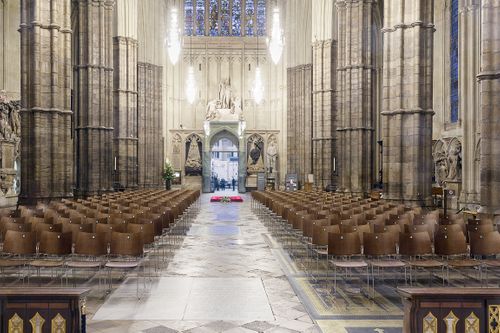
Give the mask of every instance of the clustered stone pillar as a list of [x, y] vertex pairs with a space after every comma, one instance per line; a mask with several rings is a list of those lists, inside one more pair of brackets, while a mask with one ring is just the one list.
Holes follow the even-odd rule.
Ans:
[[480, 83], [481, 111], [481, 143], [480, 147], [481, 151], [480, 169], [481, 187], [481, 212], [497, 215], [500, 215], [500, 30], [497, 23], [500, 22], [500, 0], [483, 0], [481, 6], [482, 29], [481, 30], [481, 70], [478, 75], [478, 79]]
[[75, 5], [77, 6], [76, 43], [75, 89], [77, 93], [75, 97], [76, 102], [75, 106], [76, 156], [76, 194], [85, 196], [103, 193], [113, 189], [113, 63], [112, 32], [114, 1], [108, 0], [78, 0]]
[[311, 94], [312, 64], [306, 64], [293, 67], [287, 69], [287, 90], [288, 94], [287, 99], [287, 164], [289, 173], [296, 173], [301, 184], [305, 181], [306, 174], [312, 174], [312, 143], [311, 139], [312, 135], [311, 122], [312, 124], [311, 113]]
[[19, 204], [31, 204], [72, 196], [73, 164], [73, 157], [71, 133], [71, 23], [71, 5], [69, 0], [21, 0], [21, 101], [22, 105], [21, 116], [21, 193], [19, 197]]
[[[374, 60], [376, 53], [376, 35], [372, 32], [375, 26], [374, 17], [374, 11], [378, 1], [370, 0], [355, 0], [347, 1], [343, 0], [336, 3], [338, 12], [338, 76], [338, 119], [339, 155], [340, 189], [352, 193], [360, 194], [370, 192], [373, 180], [373, 146], [376, 105], [375, 103], [376, 71]], [[390, 6], [389, 2], [385, 4]]]
[[117, 187], [124, 188], [136, 188], [138, 184], [138, 149], [137, 116], [137, 40], [129, 37], [124, 37], [118, 36], [114, 38], [114, 56], [115, 60], [114, 83], [114, 138], [115, 160], [114, 170], [115, 174], [115, 183]]
[[164, 158], [163, 153], [162, 120], [162, 83], [163, 67], [152, 64], [139, 62], [138, 68], [138, 145], [140, 148], [138, 156], [138, 170], [139, 174], [138, 181], [139, 186], [143, 188], [154, 188], [163, 185], [162, 175]]
[[459, 9], [460, 20], [459, 33], [460, 42], [459, 45], [459, 70], [460, 76], [459, 80], [460, 112], [460, 116], [463, 120], [463, 139], [462, 184], [462, 192], [460, 196], [460, 203], [479, 203], [479, 181], [477, 163], [478, 153], [477, 148], [477, 144], [479, 136], [480, 118], [479, 87], [476, 77], [480, 70], [480, 13], [480, 0], [465, 0], [460, 2]]
[[394, 0], [384, 2], [384, 45], [382, 127], [383, 143], [383, 175], [384, 197], [389, 200], [403, 201], [409, 204], [423, 204], [430, 203], [433, 170], [432, 151], [433, 84], [433, 35], [434, 31], [433, 16], [434, 0]]
[[336, 42], [331, 40], [315, 41], [312, 46], [313, 70], [313, 84], [312, 97], [313, 101], [312, 116], [313, 121], [312, 130], [313, 156], [313, 169], [316, 185], [324, 189], [327, 185], [331, 185], [335, 182], [334, 176], [336, 161], [336, 121], [337, 121], [335, 109], [335, 79], [336, 59], [337, 53], [336, 46]]

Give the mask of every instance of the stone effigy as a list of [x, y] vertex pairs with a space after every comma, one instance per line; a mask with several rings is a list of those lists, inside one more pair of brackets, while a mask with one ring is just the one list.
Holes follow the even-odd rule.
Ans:
[[233, 91], [231, 87], [230, 80], [223, 80], [219, 83], [219, 87], [218, 96], [216, 100], [212, 100], [207, 103], [205, 119], [208, 121], [239, 121], [243, 120], [243, 115], [241, 103], [241, 98], [234, 95]]

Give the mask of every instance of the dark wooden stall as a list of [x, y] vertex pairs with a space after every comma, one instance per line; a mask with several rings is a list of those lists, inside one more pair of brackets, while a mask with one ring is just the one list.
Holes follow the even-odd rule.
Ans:
[[22, 332], [45, 333], [74, 333], [81, 332], [81, 327], [82, 301], [89, 289], [75, 288], [28, 288], [0, 288], [1, 326], [1, 333], [18, 333]]
[[439, 333], [443, 332], [492, 333], [500, 333], [500, 289], [496, 288], [397, 288], [403, 299], [404, 313], [404, 320], [403, 333]]

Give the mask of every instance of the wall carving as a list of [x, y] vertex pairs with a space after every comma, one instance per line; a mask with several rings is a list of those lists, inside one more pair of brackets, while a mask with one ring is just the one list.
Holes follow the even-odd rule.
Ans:
[[202, 161], [201, 157], [202, 147], [202, 142], [200, 136], [196, 135], [197, 134], [192, 134], [187, 138], [186, 143], [186, 149], [185, 172], [186, 175], [198, 176], [202, 176]]
[[19, 192], [19, 176], [18, 172], [19, 168], [20, 150], [20, 116], [19, 112], [21, 107], [19, 101], [9, 101], [4, 94], [0, 93], [0, 197], [13, 196], [17, 196]]
[[265, 171], [264, 161], [264, 142], [263, 137], [257, 134], [253, 134], [255, 135], [250, 136], [247, 142], [247, 173], [251, 175], [256, 173]]
[[446, 138], [435, 141], [433, 145], [433, 154], [435, 178], [435, 182], [441, 185], [445, 182], [451, 181], [454, 182], [459, 182], [462, 178], [462, 146], [461, 141], [455, 137], [453, 138]]
[[276, 136], [273, 134], [269, 136], [267, 143], [267, 148], [266, 152], [267, 158], [267, 169], [269, 173], [273, 173], [277, 171], [278, 146], [277, 140]]

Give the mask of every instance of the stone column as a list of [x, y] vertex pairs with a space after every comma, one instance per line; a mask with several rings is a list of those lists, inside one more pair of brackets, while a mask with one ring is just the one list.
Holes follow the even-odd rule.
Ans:
[[287, 99], [288, 103], [287, 120], [287, 173], [297, 173], [301, 186], [304, 183], [306, 175], [312, 173], [312, 128], [311, 96], [312, 64], [294, 66], [293, 68], [287, 68], [287, 90], [288, 94]]
[[151, 64], [139, 62], [138, 67], [138, 171], [139, 175], [138, 180], [139, 187], [144, 188], [150, 188], [161, 187], [163, 183], [162, 175], [164, 159], [163, 155], [162, 118], [162, 87], [163, 67]]
[[73, 173], [73, 158], [71, 128], [71, 25], [70, 21], [71, 7], [69, 0], [21, 0], [21, 105], [21, 191], [18, 203], [29, 205], [61, 198], [72, 197]]
[[75, 114], [76, 148], [76, 193], [83, 196], [98, 194], [113, 190], [113, 52], [112, 41], [114, 0], [79, 0], [74, 3], [77, 7], [77, 14], [75, 49], [76, 55], [75, 64]]
[[459, 13], [459, 61], [459, 78], [460, 114], [463, 120], [463, 145], [462, 178], [462, 192], [459, 199], [461, 204], [475, 204], [479, 203], [479, 192], [478, 175], [479, 171], [476, 165], [477, 146], [480, 130], [479, 126], [480, 122], [480, 113], [479, 84], [476, 77], [480, 70], [480, 20], [481, 22], [480, 0], [464, 0], [460, 2]]
[[114, 171], [114, 179], [115, 187], [124, 188], [136, 188], [138, 184], [138, 154], [137, 109], [137, 0], [118, 0], [116, 4], [116, 31], [113, 40], [114, 74], [114, 156], [115, 160]]
[[374, 133], [376, 106], [376, 88], [377, 84], [375, 60], [377, 50], [376, 43], [374, 11], [376, 10], [377, 1], [371, 0], [356, 0], [348, 1], [343, 0], [337, 1], [339, 42], [338, 47], [338, 109], [339, 117], [337, 130], [340, 142], [339, 146], [340, 158], [340, 182], [339, 186], [342, 190], [358, 194], [370, 192], [373, 182], [373, 169]]
[[432, 119], [434, 112], [432, 108], [433, 36], [434, 31], [433, 16], [434, 0], [395, 0], [384, 3], [384, 51], [382, 125], [383, 145], [383, 175], [384, 197], [389, 200], [403, 201], [409, 204], [421, 204], [430, 203], [433, 170], [432, 151]]
[[481, 70], [477, 77], [480, 83], [481, 113], [481, 150], [480, 171], [481, 183], [480, 187], [481, 191], [481, 211], [485, 213], [491, 213], [496, 215], [500, 215], [500, 30], [498, 26], [500, 19], [500, 0], [483, 0], [481, 6], [481, 17], [482, 21], [481, 34]]
[[313, 102], [312, 115], [313, 122], [312, 127], [313, 159], [313, 170], [316, 185], [324, 189], [327, 185], [335, 183], [334, 171], [334, 166], [336, 162], [336, 142], [337, 134], [335, 130], [337, 123], [337, 114], [335, 104], [335, 85], [336, 78], [335, 71], [337, 64], [336, 60], [337, 54], [336, 42], [332, 40], [321, 40], [313, 43], [312, 47], [313, 73], [312, 98]]

